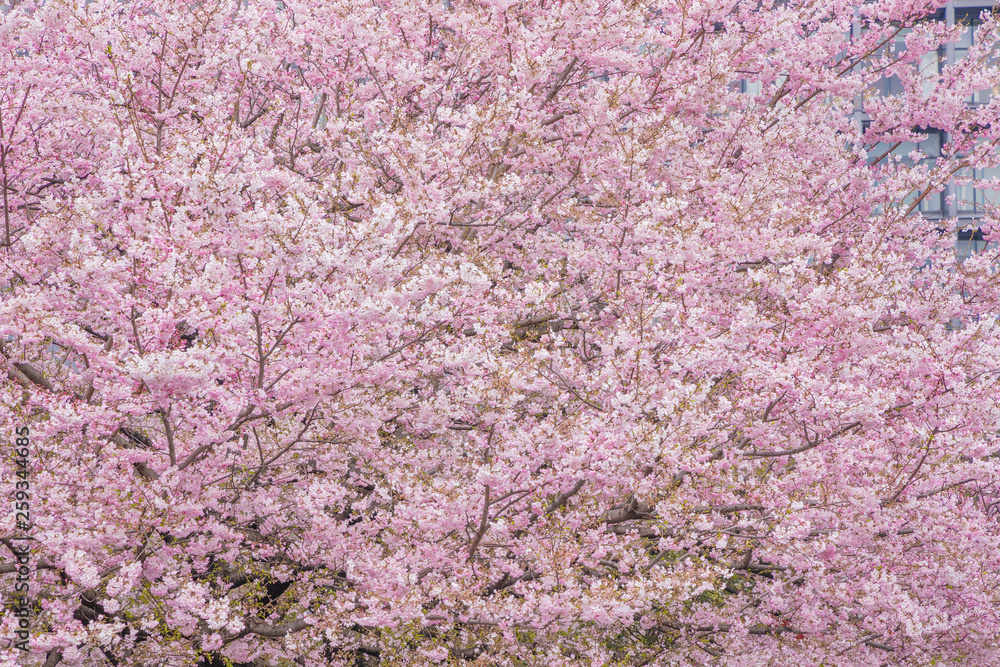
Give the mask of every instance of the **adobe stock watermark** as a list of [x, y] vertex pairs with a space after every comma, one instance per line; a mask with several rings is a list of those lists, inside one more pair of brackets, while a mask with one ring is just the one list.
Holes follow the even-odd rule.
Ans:
[[16, 532], [8, 544], [16, 558], [16, 578], [13, 602], [13, 612], [18, 621], [15, 633], [14, 646], [19, 650], [28, 651], [31, 621], [30, 616], [30, 537], [27, 533], [31, 525], [30, 504], [30, 480], [29, 476], [30, 432], [26, 425], [15, 430], [15, 486], [13, 494], [16, 523]]

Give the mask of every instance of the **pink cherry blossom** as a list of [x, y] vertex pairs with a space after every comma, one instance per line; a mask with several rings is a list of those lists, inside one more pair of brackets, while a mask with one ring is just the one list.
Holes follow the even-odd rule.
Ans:
[[[15, 504], [18, 481], [30, 480], [30, 525], [8, 512], [1, 527], [0, 590], [15, 601], [18, 537], [30, 536], [30, 639], [19, 647], [14, 602], [0, 610], [0, 664], [68, 665], [704, 665], [993, 665], [1000, 650], [1000, 461], [998, 221], [990, 180], [998, 167], [1000, 22], [934, 0], [631, 3], [603, 0], [137, 2], [9, 2], [0, 21], [0, 166], [4, 216], [0, 236], [0, 420], [9, 436], [0, 485]], [[30, 430], [26, 477], [14, 461], [17, 428]]]

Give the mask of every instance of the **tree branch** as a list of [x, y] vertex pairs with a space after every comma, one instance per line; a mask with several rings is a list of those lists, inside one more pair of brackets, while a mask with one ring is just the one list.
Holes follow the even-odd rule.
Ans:
[[490, 497], [491, 487], [487, 484], [485, 487], [483, 506], [479, 527], [470, 544], [469, 551], [468, 560], [472, 560], [479, 545], [489, 525], [489, 517]]
[[[33, 383], [46, 389], [51, 392], [55, 392], [55, 388], [49, 380], [39, 371], [29, 364], [24, 362], [16, 362], [12, 365], [22, 376]], [[11, 379], [19, 380], [10, 374]]]
[[62, 661], [63, 657], [60, 646], [60, 648], [53, 648], [47, 653], [45, 662], [43, 663], [42, 667], [55, 667]]
[[162, 409], [157, 411], [165, 430], [167, 441], [169, 458], [171, 466], [176, 465], [176, 454], [173, 429], [168, 416], [168, 412]]
[[546, 509], [545, 513], [550, 514], [564, 505], [572, 497], [577, 494], [584, 485], [586, 480], [581, 479], [569, 490], [558, 495], [557, 495]]
[[804, 452], [814, 448], [826, 441], [828, 441], [854, 428], [861, 426], [861, 422], [857, 421], [847, 425], [836, 432], [825, 438], [817, 438], [811, 441], [806, 432], [806, 445], [797, 448], [775, 451], [765, 451], [751, 452], [743, 453], [745, 457], [751, 458], [778, 457], [789, 456]]
[[301, 619], [277, 625], [271, 625], [252, 618], [245, 621], [245, 632], [271, 638], [280, 638], [290, 634], [296, 633], [311, 627], [309, 623]]
[[602, 522], [609, 524], [615, 524], [636, 519], [643, 519], [650, 518], [653, 513], [653, 506], [648, 504], [638, 502], [633, 496], [623, 506], [609, 510], [601, 517]]

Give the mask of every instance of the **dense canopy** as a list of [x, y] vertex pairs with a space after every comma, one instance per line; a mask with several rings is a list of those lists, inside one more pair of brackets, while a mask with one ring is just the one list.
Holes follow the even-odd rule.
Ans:
[[[980, 94], [1000, 82], [997, 21], [985, 13], [962, 62], [939, 68], [932, 55], [956, 45], [968, 27], [927, 20], [943, 5], [921, 0], [832, 1], [412, 0], [181, 1], [49, 0], [17, 3], [0, 18], [0, 166], [4, 215], [0, 232], [0, 420], [7, 435], [0, 486], [13, 503], [17, 481], [30, 480], [30, 524], [6, 513], [0, 526], [1, 666], [15, 665], [25, 647], [47, 666], [285, 665], [870, 665], [993, 664], [1000, 650], [1000, 462], [997, 246], [956, 262], [957, 220], [927, 214], [926, 202], [996, 166], [1000, 102]], [[30, 640], [17, 647], [15, 609], [18, 536], [30, 536]], [[28, 476], [16, 476], [14, 428], [29, 428]], [[977, 224], [987, 242], [998, 221], [987, 196]]]

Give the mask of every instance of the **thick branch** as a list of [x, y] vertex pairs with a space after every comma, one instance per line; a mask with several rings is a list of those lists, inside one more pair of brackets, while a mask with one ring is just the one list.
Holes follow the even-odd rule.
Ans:
[[491, 487], [487, 484], [485, 487], [485, 492], [482, 513], [481, 512], [480, 524], [470, 544], [468, 559], [472, 560], [479, 545], [489, 525], [489, 517], [490, 497]]
[[302, 631], [310, 627], [310, 624], [301, 619], [277, 625], [271, 625], [260, 621], [256, 619], [248, 619], [245, 623], [246, 632], [269, 638], [280, 638], [290, 634]]
[[716, 512], [723, 514], [745, 511], [762, 511], [765, 509], [763, 505], [741, 503], [722, 506], [715, 506], [695, 507], [692, 511], [700, 514]]
[[558, 93], [562, 88], [576, 65], [578, 61], [578, 57], [573, 57], [564, 70], [560, 74], [557, 80], [540, 105], [539, 109], [544, 108]]
[[615, 524], [636, 519], [643, 519], [650, 518], [653, 513], [653, 506], [648, 504], [638, 502], [635, 498], [631, 498], [621, 507], [606, 511], [601, 519], [604, 523], [611, 524]]
[[47, 654], [46, 659], [42, 666], [43, 667], [55, 667], [62, 661], [63, 657], [61, 650], [61, 648], [53, 648]]
[[[28, 363], [20, 362], [16, 362], [12, 365], [21, 375], [35, 384], [44, 388], [54, 393], [55, 388], [49, 380], [45, 378], [43, 374]], [[17, 380], [12, 374], [11, 378]]]
[[169, 419], [168, 412], [164, 410], [159, 410], [158, 413], [164, 427], [167, 440], [169, 460], [170, 460], [171, 466], [176, 465], [176, 454], [172, 424]]
[[584, 485], [586, 480], [581, 479], [569, 490], [556, 496], [546, 510], [546, 514], [551, 513], [563, 506], [572, 497], [577, 494]]

